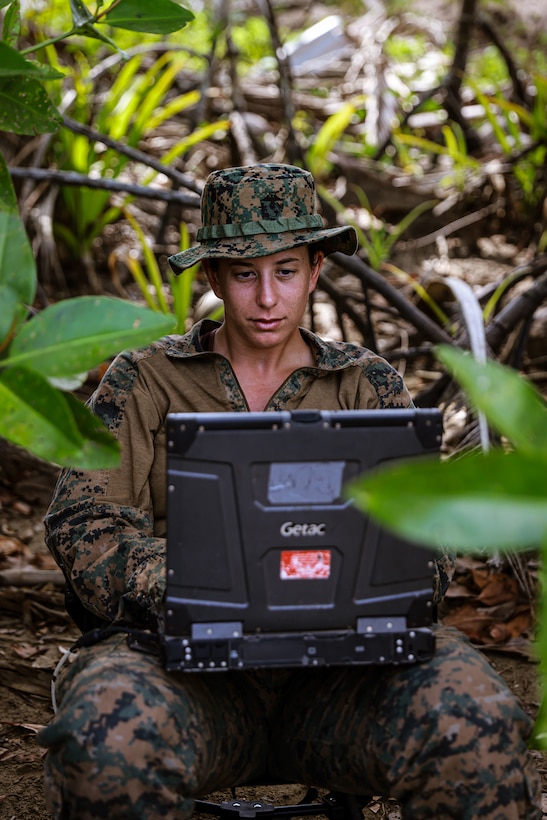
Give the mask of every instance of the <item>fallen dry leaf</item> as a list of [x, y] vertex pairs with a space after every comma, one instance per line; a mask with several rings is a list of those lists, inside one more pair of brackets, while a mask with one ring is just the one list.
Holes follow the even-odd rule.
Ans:
[[490, 573], [490, 575], [488, 579], [477, 598], [477, 600], [488, 605], [492, 605], [510, 601], [518, 600], [519, 595], [519, 589], [517, 581], [514, 576], [510, 576], [506, 573], [500, 572]]

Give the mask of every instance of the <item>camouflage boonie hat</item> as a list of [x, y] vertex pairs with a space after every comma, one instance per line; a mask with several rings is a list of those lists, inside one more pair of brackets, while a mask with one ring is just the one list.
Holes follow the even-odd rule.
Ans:
[[278, 164], [257, 164], [251, 166], [231, 168], [215, 171], [207, 178], [201, 198], [202, 227], [197, 234], [198, 245], [170, 257], [168, 261], [176, 274], [207, 257], [242, 258], [260, 257], [298, 246], [317, 243], [325, 255], [338, 251], [350, 255], [357, 250], [356, 230], [352, 226], [324, 228], [322, 216], [316, 212], [315, 184], [312, 174], [295, 166]]

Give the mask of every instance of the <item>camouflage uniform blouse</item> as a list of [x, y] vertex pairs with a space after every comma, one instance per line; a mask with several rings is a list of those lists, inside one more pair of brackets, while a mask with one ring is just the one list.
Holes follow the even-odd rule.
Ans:
[[[46, 542], [86, 608], [107, 621], [121, 621], [148, 626], [159, 611], [165, 587], [165, 422], [168, 412], [245, 411], [249, 408], [229, 362], [224, 356], [203, 349], [201, 338], [218, 325], [205, 319], [184, 336], [169, 336], [141, 350], [121, 353], [111, 365], [89, 404], [121, 443], [121, 466], [113, 470], [84, 471], [66, 470], [61, 474], [46, 520]], [[412, 402], [400, 375], [384, 359], [368, 350], [348, 343], [325, 342], [303, 328], [301, 333], [314, 352], [317, 366], [301, 368], [292, 373], [269, 400], [265, 410], [319, 409], [324, 410], [408, 407]], [[446, 567], [440, 571], [440, 588], [446, 587]]]

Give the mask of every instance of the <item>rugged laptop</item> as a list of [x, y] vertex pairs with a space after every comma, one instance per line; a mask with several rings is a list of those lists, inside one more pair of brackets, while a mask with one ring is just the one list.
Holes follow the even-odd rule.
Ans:
[[342, 492], [348, 481], [386, 461], [437, 453], [442, 439], [442, 416], [435, 408], [362, 411], [171, 414], [167, 420], [167, 587], [163, 641], [166, 668], [173, 670], [204, 671], [250, 668], [392, 663], [410, 663], [428, 658], [434, 653], [432, 623], [433, 553], [380, 529]]

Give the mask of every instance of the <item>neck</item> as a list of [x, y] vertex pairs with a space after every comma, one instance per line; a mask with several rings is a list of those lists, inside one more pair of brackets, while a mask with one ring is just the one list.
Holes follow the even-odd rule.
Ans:
[[297, 328], [292, 336], [281, 345], [260, 348], [247, 344], [232, 334], [228, 334], [224, 324], [214, 333], [214, 351], [226, 357], [237, 372], [243, 369], [257, 373], [270, 374], [291, 372], [301, 367], [314, 365], [314, 355]]

